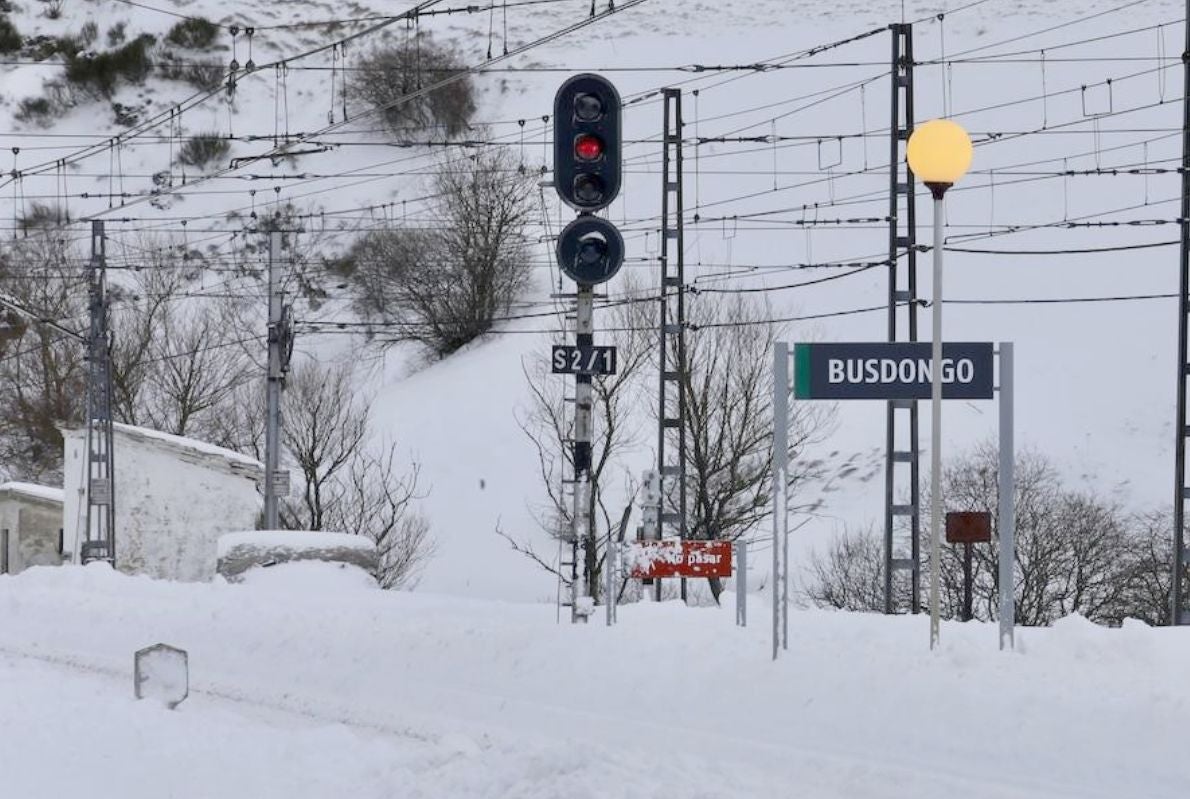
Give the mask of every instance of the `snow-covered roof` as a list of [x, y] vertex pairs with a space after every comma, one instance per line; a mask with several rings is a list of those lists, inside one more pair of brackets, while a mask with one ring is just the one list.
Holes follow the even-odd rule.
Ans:
[[[148, 428], [118, 423], [113, 423], [113, 429], [116, 434], [139, 441], [158, 445], [182, 454], [210, 461], [221, 462], [239, 472], [247, 472], [253, 476], [264, 471], [264, 466], [259, 460], [235, 451], [200, 440], [170, 434]], [[86, 433], [81, 429], [64, 430], [64, 435], [77, 437]]]
[[13, 481], [0, 483], [0, 494], [8, 493], [59, 504], [64, 503], [64, 493], [62, 489], [37, 484]]

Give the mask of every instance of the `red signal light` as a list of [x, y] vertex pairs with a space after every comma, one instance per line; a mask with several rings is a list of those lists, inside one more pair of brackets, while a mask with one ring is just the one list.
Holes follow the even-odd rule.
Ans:
[[602, 140], [594, 135], [585, 134], [577, 137], [574, 144], [574, 151], [577, 158], [586, 161], [593, 161], [601, 157], [604, 151], [604, 144]]

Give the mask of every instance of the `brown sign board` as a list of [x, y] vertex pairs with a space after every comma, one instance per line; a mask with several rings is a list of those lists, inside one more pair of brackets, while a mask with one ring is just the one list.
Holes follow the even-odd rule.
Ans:
[[954, 544], [966, 544], [990, 542], [991, 538], [991, 512], [947, 512], [946, 517], [945, 535], [947, 543]]

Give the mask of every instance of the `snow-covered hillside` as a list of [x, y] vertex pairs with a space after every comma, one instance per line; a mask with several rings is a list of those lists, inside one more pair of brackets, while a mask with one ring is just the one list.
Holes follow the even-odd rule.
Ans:
[[[1190, 694], [1183, 676], [1190, 643], [1180, 631], [1132, 625], [1109, 631], [1072, 616], [1050, 630], [1022, 630], [1018, 653], [1001, 654], [992, 625], [947, 625], [941, 651], [925, 650], [925, 620], [803, 611], [790, 618], [790, 652], [772, 664], [764, 622], [737, 629], [731, 610], [688, 609], [675, 603], [626, 607], [617, 627], [556, 625], [550, 607], [471, 601], [372, 590], [305, 571], [288, 586], [183, 585], [126, 577], [98, 567], [32, 570], [16, 578], [0, 577], [0, 744], [4, 796], [45, 799], [81, 792], [94, 797], [394, 797], [555, 799], [559, 796], [706, 799], [779, 796], [849, 799], [859, 797], [1168, 798], [1183, 796], [1190, 773], [1182, 735]], [[175, 711], [132, 699], [131, 653], [159, 640], [189, 650], [192, 696]]]
[[[344, 77], [374, 44], [426, 32], [455, 45], [471, 65], [514, 52], [478, 74], [480, 136], [508, 144], [530, 169], [548, 160], [548, 115], [557, 85], [572, 72], [605, 71], [625, 96], [626, 187], [609, 211], [628, 241], [628, 273], [655, 285], [660, 201], [661, 86], [682, 86], [686, 131], [686, 260], [694, 309], [758, 288], [792, 340], [877, 341], [885, 337], [886, 270], [855, 265], [887, 257], [889, 22], [915, 20], [917, 119], [952, 114], [977, 142], [972, 172], [948, 196], [946, 338], [1016, 342], [1017, 444], [1052, 456], [1072, 487], [1140, 510], [1168, 505], [1172, 467], [1178, 174], [1181, 145], [1183, 4], [1174, 0], [835, 0], [618, 0], [619, 11], [559, 38], [533, 44], [607, 9], [608, 0], [513, 0], [469, 7], [433, 2], [415, 24], [387, 21], [415, 3], [235, 0], [19, 0], [5, 13], [27, 44], [0, 62], [0, 136], [11, 150], [11, 172], [0, 180], [0, 228], [15, 236], [37, 205], [66, 208], [84, 246], [90, 218], [105, 219], [113, 265], [138, 266], [146, 234], [170, 237], [208, 259], [192, 292], [265, 298], [259, 280], [232, 273], [247, 260], [245, 225], [285, 204], [298, 212], [304, 244], [335, 255], [364, 230], [424, 221], [428, 180], [437, 162], [469, 154], [430, 139], [398, 147], [371, 118], [342, 113]], [[530, 399], [524, 371], [549, 353], [559, 285], [549, 235], [571, 216], [545, 188], [530, 295], [493, 335], [430, 367], [404, 345], [383, 352], [359, 335], [350, 292], [327, 280], [330, 299], [298, 305], [297, 358], [360, 364], [360, 392], [377, 394], [375, 440], [394, 436], [405, 456], [419, 460], [436, 550], [417, 592], [389, 592], [317, 564], [271, 570], [241, 585], [165, 583], [90, 567], [36, 568], [0, 579], [0, 797], [414, 797], [463, 799], [832, 797], [1162, 799], [1186, 794], [1189, 640], [1182, 629], [1098, 628], [1078, 617], [1019, 631], [1017, 651], [1001, 653], [991, 625], [946, 623], [939, 650], [928, 652], [926, 619], [805, 611], [791, 614], [789, 652], [772, 662], [765, 594], [751, 596], [751, 626], [735, 627], [730, 593], [721, 609], [647, 603], [622, 607], [618, 626], [556, 624], [552, 577], [509, 547], [496, 528], [553, 556], [536, 518], [543, 495], [536, 453], [520, 427]], [[205, 16], [221, 26], [212, 45], [177, 57], [240, 65], [234, 92], [203, 93], [162, 73], [39, 122], [30, 113], [64, 71], [59, 57], [35, 53], [36, 37], [79, 36], [93, 22], [92, 50], [104, 50], [121, 24], [124, 38], [164, 34], [186, 16]], [[795, 534], [794, 566], [845, 527], [881, 519], [885, 407], [876, 402], [840, 405], [835, 432], [803, 455], [839, 466]], [[175, 711], [132, 699], [132, 652], [160, 641], [189, 650], [192, 696]], [[943, 416], [947, 456], [996, 434], [991, 404], [954, 402]], [[225, 136], [231, 148], [217, 167], [181, 169], [175, 155], [188, 135]], [[611, 481], [624, 485], [653, 460], [652, 418], [640, 409], [641, 436]], [[761, 550], [753, 586], [768, 581]]]
[[[953, 246], [1003, 253], [954, 252], [948, 257], [948, 298], [983, 301], [1169, 294], [1176, 286], [1176, 248], [1078, 252], [1172, 241], [1170, 224], [1068, 228], [1063, 222], [1170, 221], [1176, 214], [1176, 174], [1080, 175], [1085, 170], [1169, 168], [1180, 151], [1180, 4], [1169, 0], [1130, 2], [996, 0], [974, 3], [649, 0], [497, 64], [477, 78], [482, 95], [478, 120], [532, 164], [545, 160], [544, 124], [556, 86], [568, 72], [605, 69], [626, 97], [627, 184], [610, 215], [626, 232], [631, 258], [656, 256], [661, 85], [682, 85], [689, 137], [780, 137], [779, 141], [707, 143], [687, 150], [687, 263], [699, 293], [691, 303], [716, 303], [741, 286], [780, 287], [854, 270], [841, 279], [768, 293], [775, 316], [813, 318], [790, 326], [790, 339], [880, 340], [886, 328], [881, 311], [835, 315], [883, 305], [887, 290], [884, 270], [790, 269], [803, 265], [885, 258], [888, 233], [876, 219], [886, 214], [888, 93], [889, 22], [916, 19], [915, 53], [917, 68], [917, 118], [950, 112], [973, 132], [978, 143], [973, 173], [951, 195], [948, 218]], [[0, 125], [21, 178], [7, 181], [14, 220], [36, 202], [68, 202], [72, 218], [104, 217], [118, 258], [146, 231], [166, 232], [218, 257], [235, 259], [245, 216], [291, 202], [308, 215], [309, 236], [333, 250], [369, 226], [418, 219], [426, 176], [442, 148], [393, 148], [371, 122], [343, 122], [342, 72], [375, 42], [421, 30], [454, 42], [473, 65], [587, 19], [590, 0], [499, 4], [481, 12], [429, 15], [333, 46], [396, 11], [389, 3], [360, 3], [66, 2], [57, 20], [46, 19], [47, 4], [26, 0], [9, 15], [23, 34], [65, 34], [96, 22], [99, 49], [114, 24], [160, 36], [185, 15], [202, 15], [226, 27], [205, 57], [262, 67], [191, 108], [192, 87], [156, 76], [111, 98], [147, 122], [162, 113], [168, 121], [138, 136], [121, 136], [110, 103], [84, 104], [46, 127], [11, 120]], [[522, 364], [546, 356], [551, 318], [505, 322], [500, 333], [439, 365], [416, 372], [406, 350], [390, 351], [371, 372], [384, 427], [419, 461], [432, 492], [424, 502], [439, 548], [421, 583], [426, 590], [525, 600], [552, 597], [553, 581], [494, 534], [496, 525], [551, 552], [532, 512], [541, 498], [535, 455], [515, 420], [528, 401]], [[947, 338], [1017, 341], [1018, 442], [1052, 455], [1079, 485], [1141, 509], [1168, 503], [1172, 456], [1174, 303], [1161, 297], [1105, 303], [952, 305], [947, 308]], [[884, 412], [875, 404], [840, 407], [838, 430], [811, 458], [833, 453], [863, 467], [833, 486], [818, 514], [799, 530], [796, 553], [827, 540], [843, 526], [880, 519]], [[229, 159], [266, 155], [286, 133], [305, 132], [311, 153], [293, 160], [251, 160], [208, 180], [171, 163], [179, 135], [201, 131], [233, 135]], [[348, 296], [303, 311], [299, 357], [360, 360], [363, 342], [332, 326], [353, 317]], [[14, 57], [0, 72], [10, 116], [23, 98], [40, 97], [60, 65]], [[995, 434], [991, 407], [955, 403], [944, 417], [948, 453]], [[550, 310], [555, 281], [548, 241], [541, 242], [531, 310]], [[647, 434], [623, 473], [635, 476], [652, 458]], [[806, 68], [705, 71], [701, 68], [781, 62]], [[568, 214], [548, 195], [545, 215], [554, 231]], [[874, 31], [872, 35], [790, 62], [793, 55]], [[172, 192], [153, 196], [154, 176], [164, 171]], [[283, 70], [263, 66], [310, 51]], [[628, 267], [655, 281], [648, 262]]]

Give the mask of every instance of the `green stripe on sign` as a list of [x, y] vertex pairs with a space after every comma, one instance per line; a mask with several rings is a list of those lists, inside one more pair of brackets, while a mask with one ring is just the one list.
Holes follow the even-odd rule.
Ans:
[[811, 399], [811, 357], [812, 344], [794, 344], [794, 398], [799, 399]]

